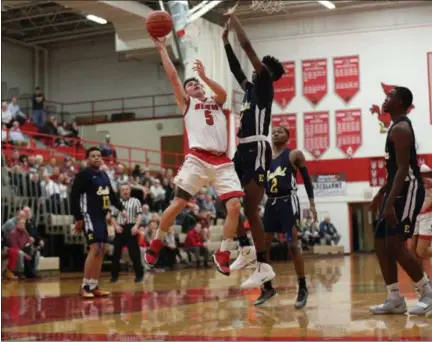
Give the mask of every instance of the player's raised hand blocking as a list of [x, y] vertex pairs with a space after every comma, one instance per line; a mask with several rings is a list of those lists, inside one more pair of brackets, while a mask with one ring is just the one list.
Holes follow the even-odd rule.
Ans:
[[166, 47], [165, 45], [166, 39], [167, 38], [163, 38], [161, 39], [150, 36], [150, 37], [154, 43], [158, 51], [164, 50]]
[[235, 5], [226, 12], [223, 15], [230, 18], [231, 16], [235, 14], [236, 9], [239, 3], [239, 0]]
[[230, 20], [229, 18], [225, 24], [224, 29], [222, 35], [222, 39], [225, 44], [229, 43], [229, 36], [228, 38], [230, 27]]
[[204, 79], [206, 78], [205, 69], [203, 63], [199, 60], [195, 60], [192, 70], [197, 72], [200, 78]]

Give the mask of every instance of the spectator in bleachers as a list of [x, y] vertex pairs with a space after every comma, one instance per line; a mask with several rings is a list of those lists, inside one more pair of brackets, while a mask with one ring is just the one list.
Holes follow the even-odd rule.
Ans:
[[78, 125], [76, 121], [73, 121], [68, 128], [72, 133], [71, 137], [74, 138], [79, 138], [79, 134]]
[[6, 143], [7, 141], [7, 134], [8, 136], [6, 124], [3, 124], [2, 122], [2, 134], [1, 139], [2, 143]]
[[116, 164], [114, 176], [111, 183], [112, 183], [113, 190], [117, 192], [119, 184], [126, 183], [129, 181], [129, 178], [124, 169], [124, 167], [122, 164], [118, 164], [117, 166]]
[[15, 96], [13, 96], [10, 103], [9, 102], [8, 109], [9, 111], [12, 115], [14, 120], [18, 121], [20, 125], [23, 125], [28, 119], [26, 115], [22, 112], [18, 103], [18, 98]]
[[168, 207], [170, 203], [173, 198], [174, 194], [174, 184], [167, 178], [166, 177], [163, 181], [162, 185], [164, 190], [165, 190], [165, 199], [163, 207], [163, 211], [164, 210]]
[[174, 174], [173, 170], [169, 168], [168, 170], [167, 168], [166, 177], [170, 182], [173, 181], [174, 175]]
[[54, 169], [57, 165], [57, 159], [53, 157], [52, 159], [51, 157], [49, 164], [45, 165], [45, 169], [48, 174], [51, 175], [53, 174]]
[[144, 186], [146, 183], [150, 184], [151, 180], [150, 170], [144, 168], [142, 171], [141, 179], [140, 181]]
[[159, 172], [156, 177], [156, 179], [158, 179], [161, 184], [163, 181], [166, 177], [166, 170], [165, 168], [161, 168]]
[[34, 248], [38, 248], [40, 250], [44, 249], [45, 243], [43, 239], [42, 239], [40, 234], [33, 219], [33, 216], [32, 211], [30, 207], [25, 207], [24, 206], [23, 211], [25, 215], [26, 223], [26, 229], [29, 235], [34, 239], [33, 246]]
[[105, 137], [105, 143], [101, 144], [99, 147], [100, 151], [101, 149], [101, 154], [104, 159], [110, 159], [114, 161], [116, 161], [117, 157], [117, 154], [115, 149], [111, 143], [111, 137], [108, 133]]
[[5, 237], [7, 237], [11, 231], [15, 228], [17, 223], [19, 219], [25, 218], [26, 215], [25, 214], [23, 210], [18, 210], [15, 216], [7, 220], [3, 225], [1, 229], [2, 229], [2, 233], [3, 233]]
[[192, 262], [190, 256], [192, 253], [195, 257], [197, 267], [200, 267], [200, 256], [202, 255], [204, 259], [204, 267], [208, 267], [209, 251], [201, 233], [202, 233], [202, 227], [200, 223], [196, 223], [194, 228], [190, 230], [187, 234], [186, 239], [184, 243], [184, 250], [188, 253], [190, 260], [188, 261]]
[[199, 221], [199, 206], [194, 203], [190, 203], [183, 211], [179, 216], [183, 217], [181, 221], [177, 221], [182, 227], [182, 232], [185, 233], [189, 232]]
[[45, 120], [45, 99], [44, 95], [41, 91], [40, 87], [36, 87], [32, 98], [32, 119], [34, 124], [40, 129], [44, 126]]
[[175, 230], [173, 225], [165, 236], [164, 241], [164, 248], [162, 252], [161, 253], [164, 257], [164, 266], [170, 269], [173, 269], [175, 264], [176, 264], [176, 257], [180, 255], [180, 260], [182, 259], [179, 251], [177, 247], [176, 239], [175, 238]]
[[320, 231], [321, 239], [322, 237], [327, 245], [332, 245], [332, 241], [336, 246], [341, 238], [337, 231], [335, 227], [331, 222], [329, 217], [327, 216], [320, 224], [320, 228], [319, 226]]
[[156, 231], [158, 227], [158, 223], [154, 221], [150, 221], [146, 229], [144, 234], [146, 243], [147, 245], [148, 246], [155, 235]]
[[[60, 125], [57, 126], [57, 135], [64, 138], [72, 138], [74, 134], [73, 133], [69, 128], [69, 123], [68, 125], [67, 121], [63, 121]], [[66, 141], [62, 140], [61, 144], [66, 144]]]
[[165, 202], [165, 197], [166, 193], [164, 189], [161, 184], [160, 180], [159, 179], [155, 179], [152, 186], [150, 188], [150, 194], [152, 201], [152, 209], [156, 211], [163, 211]]
[[[51, 116], [49, 120], [46, 121], [44, 125], [40, 128], [40, 133], [48, 135], [58, 136], [58, 132], [57, 130], [58, 124], [57, 120], [55, 116]], [[51, 140], [45, 139], [46, 144], [48, 145], [53, 143], [54, 142], [54, 145], [58, 143], [60, 141], [57, 139], [54, 141]]]
[[65, 174], [70, 178], [71, 178], [76, 174], [78, 170], [75, 168], [74, 164], [74, 160], [71, 158], [66, 156], [63, 163], [60, 168], [60, 172]]
[[27, 188], [30, 195], [31, 196], [39, 198], [42, 197], [42, 191], [39, 173], [35, 172], [33, 173], [27, 173], [26, 176]]
[[39, 155], [36, 155], [34, 160], [33, 167], [38, 171], [40, 171], [43, 164], [44, 159], [42, 155], [38, 154]]
[[142, 207], [142, 218], [141, 225], [145, 227], [149, 224], [150, 220], [150, 208], [148, 204], [144, 204]]
[[[132, 178], [134, 178], [134, 179], [138, 177], [139, 179], [141, 176], [141, 166], [138, 164], [137, 163], [134, 167], [134, 168], [131, 174]], [[141, 179], [140, 182], [141, 184]]]
[[1, 267], [2, 276], [6, 280], [16, 280], [19, 278], [13, 273], [16, 267], [18, 260], [18, 249], [8, 247], [7, 240], [2, 230], [1, 241], [1, 251], [2, 269]]
[[36, 271], [38, 267], [40, 257], [40, 253], [38, 249], [33, 247], [34, 240], [29, 234], [26, 230], [26, 222], [25, 218], [20, 218], [17, 222], [16, 227], [9, 233], [8, 238], [8, 244], [10, 248], [17, 248], [19, 251], [19, 256], [17, 265], [15, 271], [19, 274], [24, 274], [25, 277], [30, 278], [36, 278]]
[[9, 131], [9, 140], [12, 144], [17, 145], [22, 145], [20, 146], [27, 144], [27, 142], [23, 134], [20, 129], [20, 126], [18, 121], [14, 121], [10, 130]]
[[13, 121], [13, 116], [11, 112], [9, 111], [7, 102], [2, 102], [2, 113], [1, 120], [2, 124], [5, 124], [9, 129], [12, 125]]
[[319, 245], [320, 243], [320, 232], [319, 228], [315, 222], [313, 221], [312, 217], [308, 217], [305, 221], [304, 224], [304, 228], [302, 231], [302, 241], [303, 239], [307, 241], [307, 245], [308, 247], [312, 247], [317, 244]]

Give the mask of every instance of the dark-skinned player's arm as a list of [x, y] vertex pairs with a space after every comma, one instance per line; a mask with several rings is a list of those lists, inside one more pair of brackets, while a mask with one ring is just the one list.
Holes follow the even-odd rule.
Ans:
[[173, 87], [175, 97], [178, 105], [183, 114], [186, 112], [189, 102], [189, 97], [185, 91], [182, 83], [175, 67], [171, 60], [165, 45], [165, 39], [162, 40], [152, 37], [151, 38], [160, 54], [163, 66], [168, 77]]
[[304, 182], [305, 189], [309, 200], [310, 206], [310, 210], [313, 214], [314, 222], [318, 221], [317, 220], [317, 213], [315, 204], [314, 197], [313, 185], [306, 166], [306, 160], [304, 154], [299, 150], [294, 150], [289, 154], [290, 162], [295, 168], [299, 170], [301, 176]]
[[209, 87], [214, 94], [215, 101], [222, 107], [225, 103], [227, 98], [227, 94], [224, 88], [215, 81], [207, 77], [203, 63], [199, 60], [195, 60], [193, 68], [193, 70], [197, 72], [202, 81]]
[[71, 212], [75, 219], [75, 226], [74, 230], [76, 233], [80, 233], [84, 227], [83, 214], [81, 208], [81, 195], [86, 192], [87, 179], [85, 171], [82, 171], [77, 173], [72, 184], [70, 202], [71, 200]]
[[230, 43], [228, 38], [229, 30], [229, 19], [225, 26], [222, 36], [222, 40], [223, 40], [226, 53], [230, 69], [232, 73], [236, 80], [245, 92], [248, 81], [246, 76], [244, 72], [241, 67], [240, 63], [235, 54]]
[[403, 189], [406, 177], [407, 177], [409, 172], [410, 150], [411, 144], [412, 146], [413, 137], [411, 129], [407, 123], [401, 122], [394, 126], [391, 132], [391, 140], [393, 143], [395, 148], [397, 169], [390, 191], [387, 198], [383, 212], [383, 217], [391, 222], [394, 227], [397, 222], [394, 206], [396, 199], [400, 194]]

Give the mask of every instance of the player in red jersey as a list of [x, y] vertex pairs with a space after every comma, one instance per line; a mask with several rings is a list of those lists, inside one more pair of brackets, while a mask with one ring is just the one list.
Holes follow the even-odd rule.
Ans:
[[174, 180], [176, 187], [175, 198], [163, 214], [156, 235], [146, 252], [145, 261], [151, 266], [156, 264], [160, 251], [164, 244], [162, 240], [176, 218], [186, 206], [191, 198], [205, 185], [211, 185], [225, 205], [227, 212], [227, 217], [225, 221], [224, 236], [220, 249], [215, 253], [214, 258], [218, 271], [225, 275], [229, 275], [230, 250], [235, 249], [236, 245], [233, 240], [236, 233], [241, 207], [239, 199], [244, 194], [233, 164], [226, 154], [228, 141], [227, 118], [222, 108], [226, 100], [227, 95], [225, 90], [217, 83], [206, 76], [203, 64], [199, 61], [195, 61], [193, 68], [201, 79], [213, 92], [214, 96], [208, 97], [200, 81], [196, 77], [187, 79], [182, 83], [165, 47], [165, 41], [152, 38], [161, 56], [162, 62], [173, 88], [177, 104], [183, 113], [190, 149], [183, 164]]

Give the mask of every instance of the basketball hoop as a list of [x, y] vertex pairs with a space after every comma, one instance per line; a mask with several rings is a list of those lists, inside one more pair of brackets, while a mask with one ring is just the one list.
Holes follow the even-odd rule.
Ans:
[[281, 0], [252, 0], [252, 4], [250, 8], [255, 11], [265, 11], [269, 14], [270, 14], [282, 11], [284, 7], [283, 1]]

